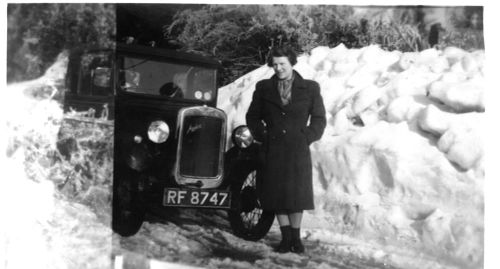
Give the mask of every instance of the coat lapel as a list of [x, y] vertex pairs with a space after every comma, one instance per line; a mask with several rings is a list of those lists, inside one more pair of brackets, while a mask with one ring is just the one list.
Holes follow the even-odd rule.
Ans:
[[292, 90], [291, 88], [292, 94], [291, 103], [293, 106], [294, 102], [294, 101], [302, 99], [303, 96], [305, 92], [305, 89], [306, 87], [303, 79], [298, 72], [294, 71], [294, 73], [295, 77], [292, 86]]
[[269, 80], [269, 85], [265, 88], [267, 88], [266, 93], [263, 97], [267, 100], [281, 107], [283, 107], [283, 105], [281, 101], [281, 98], [278, 91], [277, 86], [278, 82], [275, 75]]
[[266, 91], [265, 99], [266, 99], [282, 108], [289, 108], [294, 105], [294, 100], [298, 100], [302, 99], [305, 92], [305, 84], [303, 79], [299, 73], [294, 70], [294, 80], [292, 84], [291, 95], [291, 103], [286, 106], [283, 105], [281, 99], [278, 89], [278, 80], [276, 76], [277, 75], [273, 75], [270, 80], [269, 90]]

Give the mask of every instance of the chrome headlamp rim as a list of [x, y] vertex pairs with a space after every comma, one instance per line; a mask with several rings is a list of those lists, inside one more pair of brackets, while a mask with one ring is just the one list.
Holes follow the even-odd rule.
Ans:
[[249, 128], [245, 125], [240, 125], [233, 130], [232, 135], [232, 140], [233, 144], [240, 148], [247, 148], [252, 144], [254, 143], [254, 139], [251, 133]]
[[148, 132], [147, 132], [149, 140], [155, 143], [160, 144], [165, 142], [168, 138], [170, 133], [170, 129], [168, 125], [165, 121], [161, 120], [155, 120], [150, 123], [148, 128]]

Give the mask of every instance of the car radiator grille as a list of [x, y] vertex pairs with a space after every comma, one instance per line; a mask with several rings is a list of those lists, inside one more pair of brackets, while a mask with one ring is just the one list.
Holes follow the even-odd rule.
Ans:
[[182, 131], [182, 138], [179, 163], [180, 174], [184, 176], [195, 177], [217, 177], [220, 161], [220, 152], [225, 150], [221, 148], [221, 128], [224, 123], [224, 119], [207, 116], [194, 115], [196, 116], [186, 116], [184, 119], [184, 127]]

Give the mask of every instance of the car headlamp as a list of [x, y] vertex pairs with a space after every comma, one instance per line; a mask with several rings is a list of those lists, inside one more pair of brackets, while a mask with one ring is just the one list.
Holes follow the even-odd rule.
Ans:
[[249, 129], [246, 125], [242, 125], [233, 130], [232, 139], [234, 144], [241, 148], [246, 148], [250, 146], [254, 141], [254, 139]]
[[152, 142], [157, 143], [161, 143], [165, 142], [168, 138], [170, 133], [169, 126], [164, 121], [158, 120], [159, 121], [154, 121], [149, 125], [148, 132], [148, 137]]

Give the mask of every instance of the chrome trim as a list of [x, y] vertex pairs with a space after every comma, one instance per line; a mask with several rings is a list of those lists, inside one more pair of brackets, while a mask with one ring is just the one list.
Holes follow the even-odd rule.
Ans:
[[[203, 184], [200, 188], [216, 188], [221, 184], [223, 179], [225, 146], [226, 142], [227, 116], [222, 110], [216, 108], [205, 106], [197, 106], [195, 107], [189, 107], [181, 109], [178, 114], [176, 135], [178, 138], [177, 144], [176, 161], [174, 169], [175, 180], [180, 185], [192, 185], [199, 184], [200, 180]], [[181, 175], [180, 171], [181, 147], [183, 140], [182, 134], [185, 127], [183, 119], [188, 116], [209, 116], [222, 119], [223, 121], [221, 128], [220, 150], [219, 155], [219, 162], [217, 176], [213, 177], [198, 177]]]

